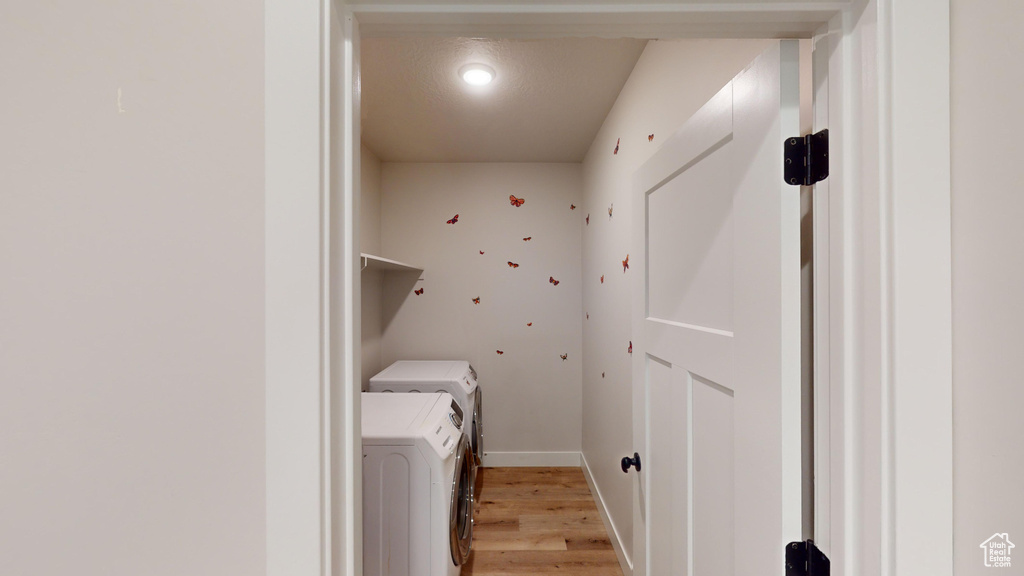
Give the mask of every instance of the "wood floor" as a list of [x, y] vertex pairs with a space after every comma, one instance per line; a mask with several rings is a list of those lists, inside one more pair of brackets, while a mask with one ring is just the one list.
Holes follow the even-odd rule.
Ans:
[[462, 571], [463, 576], [483, 576], [516, 574], [577, 576], [622, 576], [617, 558], [581, 469], [577, 467], [560, 468], [484, 468], [479, 470], [476, 498], [473, 550]]

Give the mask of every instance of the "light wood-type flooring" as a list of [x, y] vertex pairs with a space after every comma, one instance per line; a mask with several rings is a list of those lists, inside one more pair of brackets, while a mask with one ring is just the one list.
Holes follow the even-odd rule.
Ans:
[[617, 558], [581, 469], [576, 467], [546, 468], [483, 468], [479, 470], [476, 497], [473, 550], [462, 571], [463, 576], [481, 576], [527, 574], [535, 576], [559, 575], [564, 576], [622, 576]]

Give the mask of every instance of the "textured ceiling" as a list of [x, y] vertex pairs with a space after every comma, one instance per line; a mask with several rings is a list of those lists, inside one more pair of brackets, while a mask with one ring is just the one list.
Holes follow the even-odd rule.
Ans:
[[[550, 40], [523, 40], [448, 38], [366, 38], [361, 42], [362, 141], [383, 161], [408, 162], [577, 162], [581, 161], [643, 50], [646, 41], [630, 39], [571, 38]], [[494, 67], [497, 76], [489, 86], [476, 88], [466, 85], [456, 74], [463, 65], [478, 62]]]

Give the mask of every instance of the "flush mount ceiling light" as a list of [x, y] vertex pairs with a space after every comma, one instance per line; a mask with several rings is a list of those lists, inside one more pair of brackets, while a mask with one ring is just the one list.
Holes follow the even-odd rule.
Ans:
[[459, 70], [459, 74], [466, 83], [475, 86], [482, 86], [490, 83], [493, 79], [495, 75], [494, 69], [484, 64], [469, 64], [464, 66]]

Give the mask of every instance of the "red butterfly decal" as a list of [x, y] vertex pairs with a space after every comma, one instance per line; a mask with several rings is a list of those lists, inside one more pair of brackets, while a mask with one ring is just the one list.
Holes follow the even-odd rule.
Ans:
[[528, 322], [527, 325], [528, 327], [532, 326], [533, 323], [532, 322]]
[[631, 354], [633, 353], [633, 348], [632, 343], [633, 342], [629, 341], [628, 353]]
[[485, 251], [481, 250], [478, 252], [482, 255], [485, 253], [483, 252]]
[[524, 241], [530, 241], [532, 240], [532, 236], [528, 237], [524, 237], [523, 240]]
[[589, 219], [590, 215], [588, 214], [586, 217], [586, 225], [589, 225]]
[[515, 207], [521, 207], [525, 202], [525, 198], [518, 198], [513, 195], [510, 195], [510, 204]]
[[604, 281], [604, 276], [603, 274], [600, 278], [600, 281], [603, 285]]
[[619, 150], [620, 138], [619, 138], [613, 151], [613, 154], [617, 154]]
[[413, 292], [417, 295], [421, 295], [424, 293], [424, 289], [422, 288], [417, 290], [416, 290]]
[[575, 210], [576, 206], [573, 204], [570, 205], [570, 210]]
[[629, 267], [629, 256], [627, 253], [626, 259], [622, 261], [623, 269], [624, 274], [625, 272]]
[[565, 354], [561, 354], [560, 357], [564, 362], [567, 358], [567, 353]]
[[520, 264], [509, 261], [508, 262], [508, 266], [511, 268], [518, 268]]
[[502, 355], [505, 353], [501, 350], [496, 350], [496, 352], [498, 355]]
[[602, 378], [605, 378], [605, 372], [602, 372]]
[[609, 218], [612, 218], [613, 212], [613, 204], [609, 206], [608, 210]]
[[652, 142], [654, 138], [654, 134], [651, 134], [647, 137], [649, 138], [649, 142]]
[[589, 319], [589, 313], [586, 313], [586, 319], [590, 320]]
[[453, 218], [448, 220], [447, 223], [448, 224], [453, 224], [457, 223], [459, 218], [459, 214], [456, 214]]
[[553, 277], [549, 277], [549, 282], [556, 286], [561, 282], [557, 280], [556, 281]]
[[472, 299], [474, 304], [479, 304], [480, 302], [480, 297], [476, 297]]

